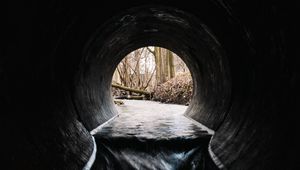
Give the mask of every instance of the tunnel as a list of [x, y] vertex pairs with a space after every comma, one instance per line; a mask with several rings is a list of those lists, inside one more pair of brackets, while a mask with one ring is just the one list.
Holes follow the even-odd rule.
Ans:
[[54, 0], [47, 2], [21, 2], [17, 5], [12, 3], [8, 3], [8, 20], [9, 32], [4, 37], [7, 44], [0, 61], [2, 112], [4, 128], [5, 155], [11, 169], [83, 169], [89, 161], [95, 149], [94, 140], [90, 132], [118, 114], [114, 105], [110, 91], [111, 81], [114, 70], [126, 54], [145, 46], [158, 46], [169, 49], [179, 55], [190, 69], [194, 85], [192, 101], [184, 114], [188, 117], [201, 123], [215, 132], [209, 143], [208, 151], [216, 166], [221, 169], [296, 169], [300, 167], [297, 158], [299, 147], [297, 114], [300, 112], [296, 102], [298, 96], [297, 89], [299, 85], [298, 64], [294, 40], [296, 33], [294, 16], [295, 6], [286, 2], [234, 1], [210, 0], [197, 2], [179, 1], [142, 0], [125, 2], [113, 0], [109, 3], [66, 3]]

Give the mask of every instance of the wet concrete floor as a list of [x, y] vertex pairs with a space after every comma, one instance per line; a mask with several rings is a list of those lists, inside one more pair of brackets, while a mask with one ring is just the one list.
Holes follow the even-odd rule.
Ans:
[[208, 153], [208, 144], [213, 132], [202, 125], [184, 116], [183, 114], [187, 107], [182, 105], [166, 104], [150, 101], [128, 100], [123, 100], [124, 105], [118, 106], [119, 115], [104, 125], [97, 129], [94, 135], [97, 146], [97, 152], [95, 161], [92, 169], [140, 169], [159, 170], [198, 169], [209, 170], [217, 169], [210, 157]]

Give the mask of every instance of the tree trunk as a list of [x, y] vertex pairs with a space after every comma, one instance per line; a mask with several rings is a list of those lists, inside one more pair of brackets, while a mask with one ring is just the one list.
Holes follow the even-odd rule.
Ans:
[[167, 51], [166, 49], [162, 49], [162, 56], [161, 54], [162, 58], [163, 65], [162, 74], [163, 79], [162, 77], [162, 83], [166, 82], [168, 79], [168, 58]]
[[174, 57], [172, 52], [168, 50], [167, 52], [169, 53], [167, 53], [168, 59], [168, 75], [169, 79], [174, 78], [175, 76], [174, 61]]
[[155, 55], [156, 71], [156, 80], [157, 84], [161, 84], [163, 82], [162, 79], [162, 64], [161, 51], [160, 47], [155, 47]]

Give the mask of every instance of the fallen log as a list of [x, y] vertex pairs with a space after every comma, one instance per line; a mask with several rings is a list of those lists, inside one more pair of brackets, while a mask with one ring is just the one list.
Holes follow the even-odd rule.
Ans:
[[120, 85], [112, 83], [112, 87], [118, 88], [124, 90], [136, 93], [143, 94], [149, 96], [150, 94], [150, 92], [142, 90], [130, 88], [125, 86]]
[[142, 100], [146, 98], [145, 96], [138, 96], [128, 95], [124, 95], [122, 96], [117, 96], [113, 98], [116, 99], [131, 99], [138, 100]]

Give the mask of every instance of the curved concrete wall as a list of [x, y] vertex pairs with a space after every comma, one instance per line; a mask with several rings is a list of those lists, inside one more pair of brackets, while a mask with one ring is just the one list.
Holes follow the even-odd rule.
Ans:
[[[11, 148], [8, 157], [15, 169], [79, 169], [84, 166], [93, 150], [93, 144], [89, 131], [113, 117], [116, 113], [110, 94], [111, 77], [116, 66], [127, 53], [144, 46], [153, 45], [164, 47], [174, 51], [186, 62], [192, 73], [194, 84], [194, 93], [192, 102], [185, 114], [216, 131], [210, 145], [212, 151], [227, 169], [291, 169], [297, 167], [296, 158], [297, 148], [294, 132], [298, 129], [295, 117], [297, 112], [295, 100], [298, 94], [294, 93], [297, 78], [296, 61], [291, 52], [292, 28], [288, 19], [290, 13], [284, 4], [229, 1], [225, 2], [221, 1], [186, 2], [176, 1], [148, 1], [116, 2], [112, 5], [104, 4], [65, 4], [61, 2], [53, 1], [46, 3], [15, 7], [12, 3], [9, 23], [12, 27], [13, 35], [6, 39], [9, 45], [8, 52], [1, 60], [1, 80], [6, 83], [1, 85], [6, 120], [4, 124], [10, 139], [8, 144]], [[288, 150], [288, 146], [293, 146], [293, 150]]]
[[[81, 69], [76, 83], [80, 84], [77, 89], [78, 94], [76, 97], [77, 105], [80, 106], [82, 120], [87, 128], [91, 130], [116, 114], [109, 89], [110, 89], [112, 75], [116, 67], [126, 54], [138, 48], [145, 46], [161, 46], [169, 49], [177, 53], [183, 60], [187, 62], [192, 74], [194, 82], [194, 94], [192, 102], [186, 114], [198, 120], [202, 120], [207, 125], [214, 128], [222, 121], [227, 110], [231, 92], [230, 77], [227, 59], [221, 46], [207, 27], [185, 12], [169, 8], [146, 6], [147, 7], [134, 8], [127, 11], [112, 19], [101, 27], [92, 37], [86, 47], [80, 67]], [[219, 116], [210, 116], [215, 114]]]

